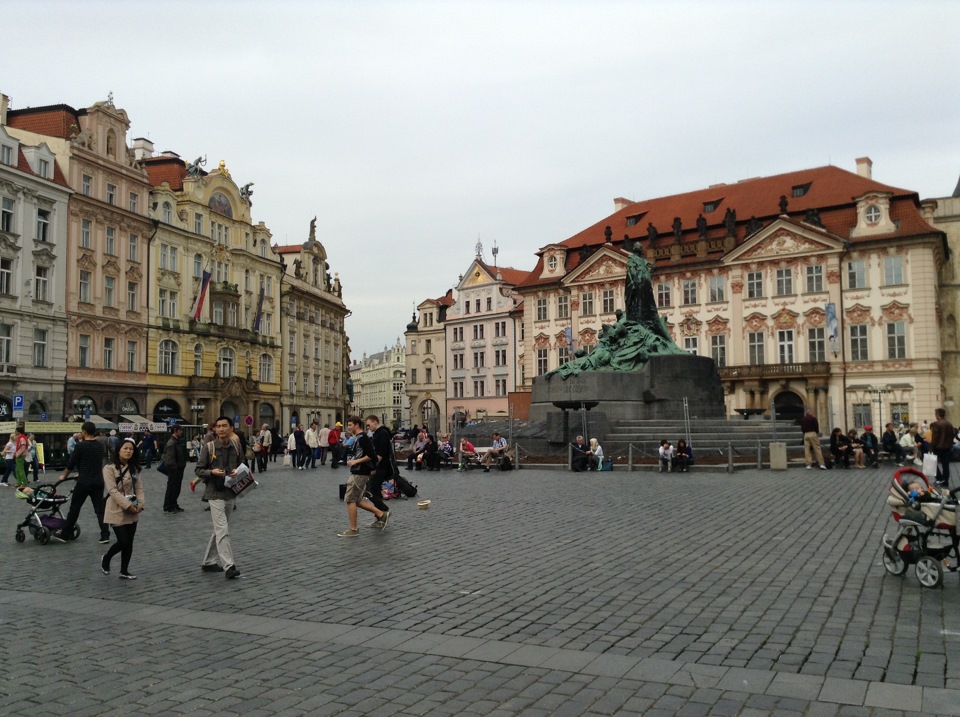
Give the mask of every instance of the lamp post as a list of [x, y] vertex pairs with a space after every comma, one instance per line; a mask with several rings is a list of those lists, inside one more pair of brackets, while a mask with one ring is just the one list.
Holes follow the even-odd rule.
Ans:
[[877, 425], [882, 429], [883, 425], [882, 416], [882, 404], [883, 398], [891, 389], [889, 385], [877, 386], [875, 385], [870, 387], [871, 393], [876, 394], [876, 399], [878, 403], [878, 418]]
[[82, 415], [86, 420], [88, 417], [88, 413], [93, 405], [92, 399], [86, 398], [80, 398], [72, 400], [72, 405], [77, 415]]
[[199, 415], [205, 411], [206, 406], [201, 403], [194, 403], [190, 408], [195, 414], [195, 425], [199, 425]]

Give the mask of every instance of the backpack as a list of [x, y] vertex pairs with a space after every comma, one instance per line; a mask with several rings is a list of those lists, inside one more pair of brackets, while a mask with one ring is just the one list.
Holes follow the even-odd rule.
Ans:
[[394, 477], [396, 487], [405, 497], [410, 498], [417, 496], [417, 486], [412, 484], [401, 475], [398, 472]]
[[505, 455], [500, 459], [499, 467], [501, 471], [508, 471], [513, 470], [514, 467], [511, 460], [510, 460], [509, 456]]

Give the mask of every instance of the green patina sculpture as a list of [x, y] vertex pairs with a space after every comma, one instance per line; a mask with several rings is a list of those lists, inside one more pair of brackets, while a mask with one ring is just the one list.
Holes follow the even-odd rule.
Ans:
[[658, 312], [653, 289], [650, 264], [643, 255], [642, 245], [635, 241], [627, 266], [625, 290], [626, 312], [617, 311], [618, 320], [613, 324], [604, 326], [600, 332], [598, 344], [589, 355], [581, 349], [576, 352], [575, 358], [563, 364], [555, 370], [545, 374], [545, 378], [550, 379], [555, 374], [564, 379], [588, 371], [632, 372], [641, 370], [651, 355], [686, 355], [687, 353], [674, 342], [664, 320]]

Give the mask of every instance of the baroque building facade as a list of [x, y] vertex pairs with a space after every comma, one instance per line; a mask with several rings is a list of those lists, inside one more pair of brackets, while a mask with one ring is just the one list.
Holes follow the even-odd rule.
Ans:
[[282, 372], [283, 378], [282, 409], [284, 430], [299, 423], [306, 425], [315, 420], [322, 426], [344, 421], [348, 405], [347, 386], [349, 365], [344, 327], [347, 310], [342, 297], [342, 289], [338, 274], [331, 277], [325, 248], [316, 238], [316, 221], [314, 217], [307, 241], [301, 245], [277, 247], [284, 267], [281, 289]]
[[406, 393], [410, 408], [410, 420], [417, 425], [426, 426], [431, 433], [436, 434], [446, 430], [446, 310], [453, 302], [453, 291], [449, 290], [445, 295], [436, 299], [428, 299], [420, 303], [404, 334], [406, 349]]
[[728, 415], [775, 412], [782, 417], [796, 417], [809, 407], [820, 417], [822, 426], [853, 427], [928, 418], [945, 397], [940, 335], [941, 306], [937, 278], [946, 258], [945, 234], [932, 226], [934, 205], [913, 192], [874, 181], [870, 159], [860, 158], [856, 174], [831, 166], [719, 185], [689, 193], [638, 202], [615, 199], [616, 213], [564, 241], [541, 248], [535, 270], [516, 289], [524, 298], [523, 326], [531, 348], [525, 359], [527, 391], [533, 378], [555, 368], [576, 350], [591, 351], [603, 325], [615, 322], [617, 309], [622, 309], [627, 250], [639, 241], [653, 267], [658, 306], [678, 344], [692, 353], [714, 357], [721, 373]]
[[373, 414], [379, 416], [382, 423], [392, 429], [408, 425], [410, 421], [409, 405], [405, 388], [405, 348], [399, 337], [393, 347], [385, 347], [383, 351], [363, 356], [362, 360], [357, 361], [351, 366], [350, 375], [353, 382], [354, 400], [352, 404], [354, 412], [362, 416]]
[[960, 421], [960, 346], [958, 339], [958, 319], [960, 319], [960, 181], [951, 196], [934, 199], [933, 225], [945, 232], [950, 250], [947, 261], [943, 265], [940, 275], [940, 299], [942, 307], [942, 350], [944, 379], [948, 417], [956, 426]]
[[147, 209], [150, 187], [146, 172], [125, 140], [131, 123], [125, 111], [115, 106], [112, 98], [79, 110], [64, 104], [7, 111], [8, 133], [26, 143], [43, 144], [53, 151], [71, 189], [66, 227], [66, 271], [62, 279], [66, 300], [67, 329], [64, 413], [73, 413], [77, 404], [111, 421], [120, 421], [124, 415], [139, 416], [147, 401], [147, 247], [153, 228]]
[[59, 420], [64, 414], [64, 378], [66, 371], [67, 326], [66, 303], [68, 201], [71, 193], [55, 154], [44, 141], [36, 145], [25, 144], [5, 130], [8, 99], [0, 94], [0, 422], [6, 423], [14, 418], [14, 395], [23, 395], [23, 419], [37, 421], [41, 419]]
[[229, 417], [245, 432], [262, 424], [277, 425], [280, 417], [280, 288], [283, 269], [279, 256], [270, 245], [271, 233], [263, 222], [253, 223], [250, 183], [239, 187], [223, 160], [215, 170], [204, 171], [202, 158], [188, 164], [172, 151], [152, 157], [152, 146], [145, 140], [138, 140], [137, 149], [152, 181], [151, 210], [157, 229], [151, 245], [150, 266], [155, 279], [151, 287], [148, 399], [149, 415], [155, 422], [175, 420], [191, 423], [212, 423], [220, 414]]

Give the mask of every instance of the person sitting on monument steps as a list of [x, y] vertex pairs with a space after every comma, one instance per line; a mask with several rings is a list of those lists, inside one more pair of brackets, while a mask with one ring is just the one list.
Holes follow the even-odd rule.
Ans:
[[678, 467], [678, 472], [687, 472], [688, 467], [691, 457], [691, 451], [684, 438], [680, 438], [676, 444], [674, 462]]
[[660, 465], [659, 472], [663, 472], [665, 468], [667, 472], [671, 472], [673, 459], [676, 451], [667, 439], [662, 439], [659, 450], [659, 459]]
[[589, 465], [588, 447], [584, 441], [583, 435], [578, 435], [575, 441], [571, 446], [572, 451], [571, 468], [574, 472], [579, 472], [587, 470]]

